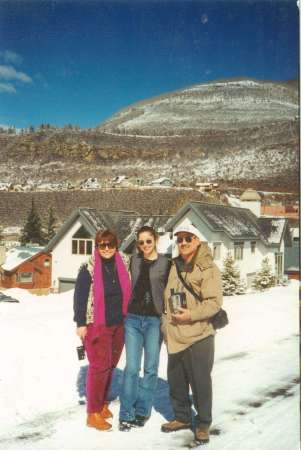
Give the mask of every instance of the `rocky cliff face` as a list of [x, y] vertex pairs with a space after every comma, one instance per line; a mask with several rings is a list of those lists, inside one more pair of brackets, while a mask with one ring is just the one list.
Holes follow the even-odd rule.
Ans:
[[[135, 104], [121, 111], [94, 129], [72, 129], [40, 128], [34, 132], [16, 135], [0, 133], [0, 150], [1, 154], [0, 181], [9, 176], [7, 166], [14, 170], [25, 164], [33, 169], [29, 176], [55, 177], [60, 180], [81, 175], [84, 163], [85, 177], [95, 175], [95, 167], [99, 168], [98, 177], [103, 167], [111, 167], [118, 171], [129, 170], [137, 176], [145, 176], [152, 166], [153, 176], [170, 175], [177, 184], [177, 179], [204, 181], [222, 181], [254, 186], [261, 190], [266, 186], [279, 189], [296, 190], [298, 182], [299, 108], [297, 83], [280, 83], [249, 80], [227, 80], [213, 83], [202, 84]], [[54, 161], [61, 161], [64, 167], [55, 170]], [[52, 163], [51, 171], [45, 169]], [[71, 160], [73, 173], [69, 170]]]

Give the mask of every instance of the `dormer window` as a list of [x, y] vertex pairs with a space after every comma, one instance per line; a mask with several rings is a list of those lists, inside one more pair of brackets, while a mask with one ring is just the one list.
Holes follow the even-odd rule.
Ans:
[[91, 255], [92, 253], [93, 244], [93, 240], [91, 236], [83, 226], [82, 225], [73, 236], [72, 239], [72, 254], [87, 255]]

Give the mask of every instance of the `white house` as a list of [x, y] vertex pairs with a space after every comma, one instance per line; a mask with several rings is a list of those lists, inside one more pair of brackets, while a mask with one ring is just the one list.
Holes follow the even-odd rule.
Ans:
[[151, 186], [158, 187], [158, 186], [163, 187], [172, 187], [174, 184], [172, 180], [166, 177], [162, 177], [151, 181], [150, 184]]
[[135, 241], [135, 232], [142, 226], [147, 224], [158, 228], [168, 220], [169, 216], [144, 216], [132, 211], [102, 211], [90, 208], [77, 208], [69, 217], [46, 247], [44, 251], [52, 253], [52, 290], [62, 292], [73, 288], [80, 267], [82, 263], [86, 262], [93, 251], [95, 234], [100, 229], [110, 229], [116, 232], [121, 244], [120, 249], [128, 253], [133, 250]]
[[[250, 288], [256, 272], [260, 269], [263, 258], [267, 257], [278, 281], [283, 277], [284, 269], [283, 259], [284, 249], [284, 240], [289, 239], [287, 218], [274, 218], [258, 217], [249, 209], [194, 201], [183, 206], [167, 225], [165, 230], [172, 235], [174, 229], [184, 221], [189, 221], [199, 230], [203, 238], [212, 250], [215, 262], [223, 270], [223, 261], [229, 252], [233, 257], [242, 277]], [[171, 247], [172, 254], [175, 255], [176, 244]]]
[[97, 179], [98, 178], [88, 178], [81, 183], [80, 188], [80, 189], [89, 190], [98, 189], [101, 187]]

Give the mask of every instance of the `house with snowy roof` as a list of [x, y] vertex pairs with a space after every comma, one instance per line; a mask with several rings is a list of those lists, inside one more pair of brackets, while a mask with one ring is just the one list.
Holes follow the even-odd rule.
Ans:
[[96, 232], [101, 229], [110, 229], [116, 232], [120, 242], [120, 250], [128, 254], [132, 252], [135, 244], [136, 232], [141, 226], [146, 225], [153, 226], [156, 230], [161, 228], [171, 216], [160, 216], [142, 215], [132, 211], [112, 211], [98, 210], [91, 208], [76, 208], [72, 213], [45, 248], [45, 251], [52, 254], [52, 290], [61, 292], [68, 290], [74, 287], [79, 268], [82, 263], [86, 262], [93, 251], [93, 245]]
[[[252, 197], [250, 201], [250, 208], [233, 207], [220, 204], [206, 203], [196, 201], [190, 202], [183, 206], [165, 227], [172, 237], [173, 230], [184, 221], [190, 222], [200, 231], [203, 241], [207, 242], [212, 251], [214, 259], [219, 268], [223, 270], [223, 262], [229, 252], [233, 257], [242, 277], [250, 288], [256, 272], [260, 270], [263, 258], [268, 257], [271, 266], [277, 280], [281, 280], [284, 272], [284, 250], [285, 242], [289, 242], [290, 238], [287, 218], [258, 217], [252, 210], [259, 213], [257, 199]], [[177, 247], [171, 239], [169, 251], [175, 256]]]
[[9, 288], [19, 287], [17, 288], [34, 289], [49, 289], [51, 285], [51, 254], [46, 251], [41, 247], [26, 245], [28, 246], [20, 246], [9, 249], [3, 257], [3, 261], [0, 262], [0, 287]]

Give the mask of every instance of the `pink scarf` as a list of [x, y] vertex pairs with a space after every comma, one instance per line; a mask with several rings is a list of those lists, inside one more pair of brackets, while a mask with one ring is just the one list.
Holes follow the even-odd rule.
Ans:
[[[105, 325], [105, 306], [104, 291], [102, 269], [102, 260], [97, 249], [95, 249], [94, 252], [93, 284], [93, 298], [94, 320], [94, 325]], [[128, 304], [130, 299], [131, 293], [131, 282], [127, 271], [124, 263], [118, 251], [115, 254], [115, 262], [120, 285], [122, 293], [122, 311], [123, 317], [127, 314]]]

